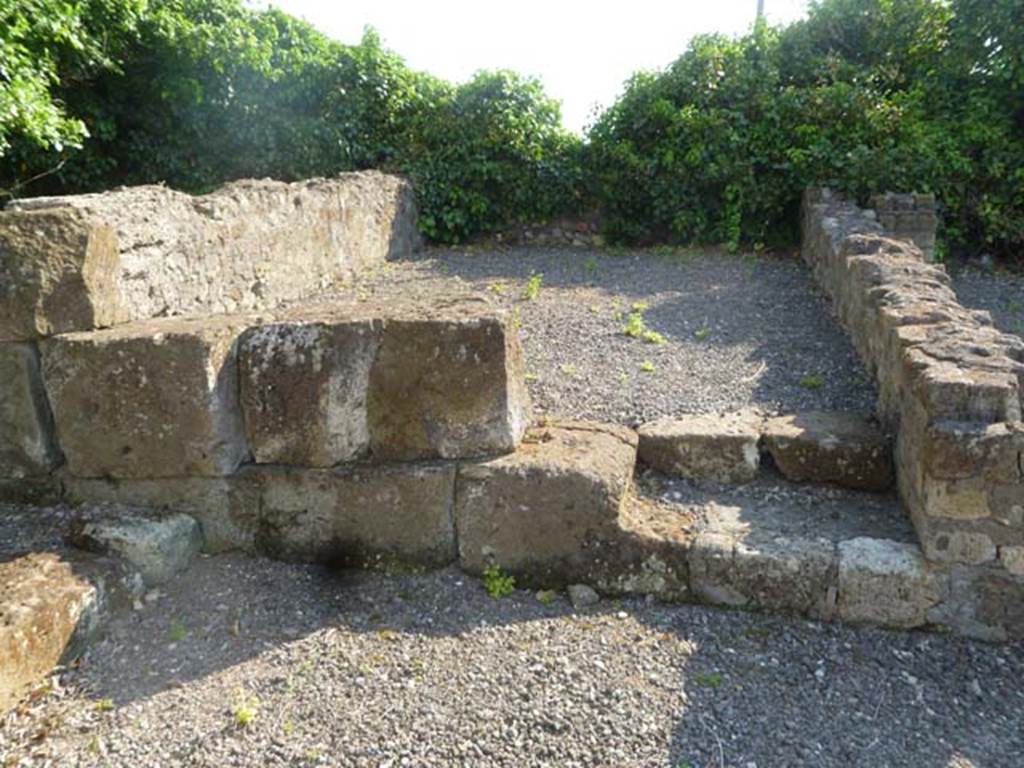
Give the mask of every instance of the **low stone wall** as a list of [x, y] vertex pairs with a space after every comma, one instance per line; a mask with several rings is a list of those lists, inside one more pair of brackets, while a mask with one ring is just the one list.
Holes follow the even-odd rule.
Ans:
[[174, 315], [241, 312], [270, 308], [316, 295], [339, 285], [363, 269], [408, 252], [418, 244], [415, 202], [410, 184], [399, 178], [372, 171], [293, 183], [264, 180], [236, 181], [208, 195], [194, 197], [158, 185], [128, 188], [97, 194], [15, 200], [0, 215], [0, 340], [29, 340], [64, 332], [90, 330], [136, 320]]
[[[1024, 495], [1024, 425], [1021, 420], [1024, 385], [1024, 340], [995, 330], [987, 314], [968, 310], [958, 302], [944, 267], [929, 263], [915, 243], [889, 235], [873, 211], [863, 211], [825, 190], [808, 190], [803, 205], [803, 254], [880, 388], [879, 415], [897, 431], [896, 464], [899, 488], [928, 559], [950, 569], [953, 591], [963, 593], [956, 622], [1024, 628]], [[930, 198], [915, 197], [913, 236]]]

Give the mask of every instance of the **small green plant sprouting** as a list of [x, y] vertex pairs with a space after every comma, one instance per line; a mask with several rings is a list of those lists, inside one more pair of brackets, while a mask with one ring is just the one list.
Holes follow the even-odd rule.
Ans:
[[709, 337], [710, 331], [708, 328], [701, 328], [694, 331], [694, 338], [698, 340], [698, 341], [702, 341]]
[[659, 345], [666, 343], [666, 338], [658, 332], [646, 327], [643, 315], [648, 306], [645, 302], [637, 302], [632, 305], [632, 309], [623, 328], [623, 333], [630, 338], [638, 338], [647, 343]]
[[585, 273], [589, 276], [595, 275], [597, 271], [597, 262], [595, 258], [591, 257], [585, 261], [584, 266]]
[[496, 282], [488, 285], [487, 288], [490, 292], [500, 295], [506, 293], [508, 289], [508, 285], [504, 283]]
[[177, 643], [186, 639], [187, 635], [187, 629], [180, 621], [174, 621], [169, 630], [169, 637], [172, 642]]
[[575, 366], [570, 364], [563, 364], [561, 367], [561, 371], [566, 377], [573, 378], [576, 376], [577, 370]]
[[549, 590], [541, 590], [536, 593], [536, 599], [542, 604], [546, 606], [552, 605], [555, 601], [557, 597], [556, 591], [548, 589]]
[[490, 565], [483, 570], [482, 579], [484, 587], [489, 596], [494, 599], [498, 599], [506, 597], [512, 594], [515, 589], [515, 578], [504, 574], [498, 565]]
[[800, 382], [800, 386], [808, 390], [817, 390], [824, 386], [825, 382], [823, 376], [816, 374], [807, 375], [802, 378]]
[[512, 312], [510, 321], [510, 325], [511, 329], [516, 330], [520, 329], [522, 324], [521, 313], [519, 307], [515, 307]]
[[113, 700], [109, 698], [105, 698], [99, 700], [94, 703], [94, 710], [97, 712], [108, 712], [113, 710], [115, 706]]
[[258, 711], [260, 703], [258, 697], [254, 694], [248, 694], [244, 691], [240, 689], [236, 692], [236, 703], [232, 711], [232, 715], [235, 725], [240, 728], [247, 728], [255, 721]]
[[623, 329], [624, 334], [632, 338], [638, 338], [646, 331], [642, 314], [638, 312], [631, 312]]
[[646, 373], [653, 373], [655, 370], [655, 366], [653, 362], [649, 360], [645, 360], [639, 364], [639, 371]]
[[543, 277], [542, 273], [533, 273], [527, 281], [521, 296], [525, 300], [532, 301], [537, 299], [540, 293]]
[[716, 688], [720, 686], [722, 682], [722, 675], [719, 673], [699, 673], [694, 676], [694, 681], [699, 685], [710, 688]]

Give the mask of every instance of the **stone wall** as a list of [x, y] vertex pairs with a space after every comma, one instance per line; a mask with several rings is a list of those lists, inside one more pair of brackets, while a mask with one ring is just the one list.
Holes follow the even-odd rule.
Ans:
[[372, 171], [293, 183], [264, 180], [238, 181], [198, 198], [160, 186], [133, 187], [98, 194], [13, 200], [0, 215], [0, 340], [28, 340], [61, 332], [90, 330], [129, 321], [173, 315], [251, 311], [275, 307], [331, 290], [367, 267], [409, 252], [418, 244], [415, 203], [410, 184], [399, 178]]
[[[888, 232], [874, 212], [861, 210], [824, 189], [806, 192], [803, 209], [803, 254], [880, 388], [879, 414], [897, 433], [896, 459], [899, 488], [928, 560], [950, 570], [954, 592], [959, 589], [964, 597], [950, 623], [1000, 627], [1014, 622], [1024, 628], [1024, 454], [1022, 395], [1024, 391], [1024, 340], [995, 330], [987, 313], [968, 310], [958, 302], [944, 267], [929, 262], [917, 244]], [[895, 219], [896, 227], [917, 237], [931, 199], [923, 196], [888, 196], [887, 206], [897, 199], [914, 225]], [[905, 208], [911, 199], [916, 209]]]

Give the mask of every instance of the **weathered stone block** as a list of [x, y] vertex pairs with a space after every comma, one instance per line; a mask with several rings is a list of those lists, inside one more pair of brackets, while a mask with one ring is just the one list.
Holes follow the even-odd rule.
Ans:
[[139, 573], [147, 587], [162, 584], [187, 569], [202, 547], [202, 530], [194, 518], [181, 513], [159, 514], [144, 509], [106, 506], [80, 510], [67, 531], [67, 541], [80, 548], [96, 553], [113, 555], [125, 561], [129, 567]]
[[616, 557], [617, 542], [621, 535], [619, 517], [631, 482], [636, 455], [637, 436], [632, 431], [615, 426], [566, 421], [532, 429], [515, 454], [460, 467], [455, 505], [460, 564], [469, 572], [478, 573], [493, 563], [529, 582], [547, 586], [577, 582], [599, 583], [607, 563]]
[[254, 552], [259, 512], [259, 487], [244, 472], [230, 477], [218, 478], [197, 477], [150, 479], [99, 479], [65, 478], [66, 498], [71, 504], [115, 504], [159, 510], [168, 513], [184, 513], [196, 519], [200, 524], [204, 552], [217, 553], [235, 550]]
[[695, 415], [674, 419], [663, 419], [642, 426], [639, 430], [638, 454], [641, 461], [664, 473], [693, 480], [705, 480], [723, 483], [741, 483], [754, 479], [761, 461], [758, 446], [763, 418], [751, 413], [735, 413], [723, 415]]
[[96, 588], [87, 580], [76, 575], [70, 564], [54, 553], [28, 555], [0, 564], [0, 712], [6, 712], [46, 676], [60, 660], [76, 632], [80, 621], [93, 607], [97, 600]]
[[748, 536], [719, 531], [709, 531], [699, 535], [693, 544], [689, 554], [691, 592], [697, 597], [712, 604], [790, 612], [826, 619], [831, 617], [835, 605], [837, 560], [835, 545], [827, 539], [792, 538], [781, 536]]
[[929, 611], [944, 598], [943, 576], [929, 568], [917, 545], [886, 540], [861, 537], [839, 543], [838, 616], [844, 621], [869, 623], [898, 628], [913, 628], [927, 623]]
[[[25, 223], [44, 217], [75, 221], [83, 215], [105, 225], [94, 249], [121, 259], [113, 268], [120, 281], [111, 300], [119, 289], [124, 321], [172, 315], [239, 312], [267, 309], [320, 294], [387, 259], [407, 254], [417, 245], [416, 208], [411, 184], [400, 178], [375, 172], [362, 172], [290, 183], [268, 180], [244, 180], [231, 183], [207, 195], [193, 196], [160, 186], [134, 187], [96, 194], [12, 200], [5, 215], [30, 231], [39, 228]], [[51, 239], [67, 240], [81, 251], [79, 230], [51, 232], [44, 228], [29, 246], [15, 242], [10, 249], [17, 263], [23, 262], [22, 252], [34, 248], [49, 249]], [[86, 269], [76, 268], [80, 260], [68, 260], [66, 283], [80, 282]], [[77, 321], [44, 331], [50, 333], [92, 328]], [[49, 302], [63, 315], [65, 299]], [[113, 230], [117, 233], [116, 245], [109, 244]]]
[[814, 412], [769, 419], [764, 426], [764, 444], [781, 472], [787, 479], [795, 481], [826, 482], [862, 490], [881, 491], [891, 486], [893, 479], [891, 449], [888, 441], [877, 426], [865, 419], [851, 414]]
[[379, 344], [379, 332], [370, 321], [337, 322], [279, 323], [251, 329], [242, 336], [239, 346], [240, 399], [248, 441], [257, 463], [325, 467], [356, 459], [368, 451], [370, 442], [366, 405], [370, 372]]
[[103, 331], [68, 334], [44, 341], [42, 349], [44, 376], [61, 445], [73, 477], [149, 478], [229, 475], [248, 455], [237, 405], [237, 380], [234, 344], [245, 320], [221, 317], [148, 321]]
[[335, 565], [362, 566], [395, 562], [428, 566], [443, 566], [456, 559], [452, 506], [454, 497], [455, 467], [447, 464], [398, 464], [385, 466], [364, 465], [337, 470], [308, 470], [273, 467], [251, 467], [242, 472], [260, 488], [260, 514], [256, 548], [274, 557], [291, 560], [328, 562]]
[[982, 564], [993, 561], [997, 555], [996, 545], [990, 535], [982, 531], [958, 528], [954, 525], [938, 525], [917, 523], [916, 528], [924, 553], [928, 560], [940, 563]]
[[22, 478], [47, 475], [57, 464], [60, 455], [54, 440], [52, 420], [41, 377], [37, 350], [33, 344], [13, 343], [0, 343], [0, 478]]
[[458, 458], [514, 451], [530, 420], [530, 405], [525, 383], [522, 356], [517, 333], [508, 327], [504, 317], [493, 312], [487, 302], [460, 298], [437, 303], [425, 317], [421, 309], [405, 310], [382, 323], [380, 346], [369, 377], [367, 412], [372, 455], [378, 460], [413, 460], [436, 457]]
[[0, 340], [27, 340], [69, 331], [87, 330], [112, 324], [121, 318], [118, 291], [119, 262], [117, 238], [112, 228], [70, 208], [22, 213], [0, 212]]
[[998, 642], [1024, 638], [1024, 579], [996, 566], [975, 566], [955, 565], [950, 569], [948, 596], [943, 603], [932, 610], [929, 617], [934, 623], [947, 626], [959, 634], [981, 640]]
[[1024, 477], [1024, 471], [1021, 467], [1020, 457], [1024, 452], [1024, 423], [1018, 422], [988, 424], [972, 422], [940, 422], [929, 426], [924, 440], [922, 461], [924, 470], [930, 477], [938, 479], [964, 479], [981, 475], [995, 482], [1020, 482]]
[[273, 324], [249, 330], [241, 340], [241, 397], [248, 436], [258, 462], [327, 467], [371, 453], [377, 461], [472, 457], [514, 451], [528, 423], [530, 407], [523, 376], [521, 352], [517, 334], [487, 301], [468, 296], [449, 296], [426, 302], [388, 300], [387, 305], [357, 304], [302, 309]]

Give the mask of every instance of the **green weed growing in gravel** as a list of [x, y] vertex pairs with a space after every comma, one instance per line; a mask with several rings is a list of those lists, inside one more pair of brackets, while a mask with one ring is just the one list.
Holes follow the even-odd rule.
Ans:
[[543, 275], [539, 273], [533, 273], [528, 280], [521, 296], [525, 300], [532, 301], [537, 299], [541, 290]]
[[711, 688], [716, 688], [720, 686], [722, 682], [722, 675], [719, 673], [699, 673], [694, 676], [694, 681], [699, 685]]
[[816, 374], [811, 374], [803, 377], [800, 382], [800, 386], [809, 390], [816, 390], [822, 388], [825, 382], [823, 376]]
[[510, 322], [510, 326], [513, 330], [517, 330], [521, 328], [522, 322], [521, 317], [521, 313], [518, 307], [515, 307], [512, 312]]
[[180, 622], [176, 621], [171, 624], [169, 631], [169, 637], [171, 641], [175, 643], [183, 641], [187, 636], [187, 628]]
[[585, 261], [584, 266], [584, 271], [588, 276], [592, 276], [596, 275], [597, 271], [597, 262], [595, 258], [591, 257]]
[[490, 292], [500, 295], [506, 293], [508, 289], [508, 285], [504, 283], [496, 282], [488, 285], [487, 288]]
[[512, 594], [515, 589], [515, 578], [504, 574], [498, 565], [490, 565], [483, 570], [482, 579], [484, 587], [489, 596], [495, 599], [503, 598]]
[[570, 364], [563, 364], [561, 367], [561, 371], [566, 377], [573, 378], [576, 376], [577, 370], [575, 366]]
[[666, 343], [666, 338], [658, 332], [646, 327], [645, 321], [643, 315], [644, 311], [649, 307], [645, 302], [638, 302], [633, 304], [632, 308], [622, 332], [627, 336], [633, 338], [638, 338], [647, 343], [660, 345]]
[[241, 728], [247, 728], [255, 721], [258, 711], [260, 703], [258, 697], [254, 694], [249, 694], [239, 688], [236, 692], [236, 703], [232, 711], [232, 715], [235, 725]]
[[708, 328], [701, 328], [694, 331], [694, 336], [695, 340], [702, 341], [709, 337], [710, 331]]
[[95, 702], [94, 709], [97, 712], [108, 712], [113, 710], [115, 705], [112, 699], [108, 698], [104, 698]]
[[541, 590], [536, 593], [536, 598], [542, 605], [549, 606], [554, 603], [557, 597], [557, 594], [555, 590]]
[[655, 366], [653, 362], [649, 360], [645, 360], [639, 364], [639, 371], [646, 373], [653, 373], [655, 370]]

